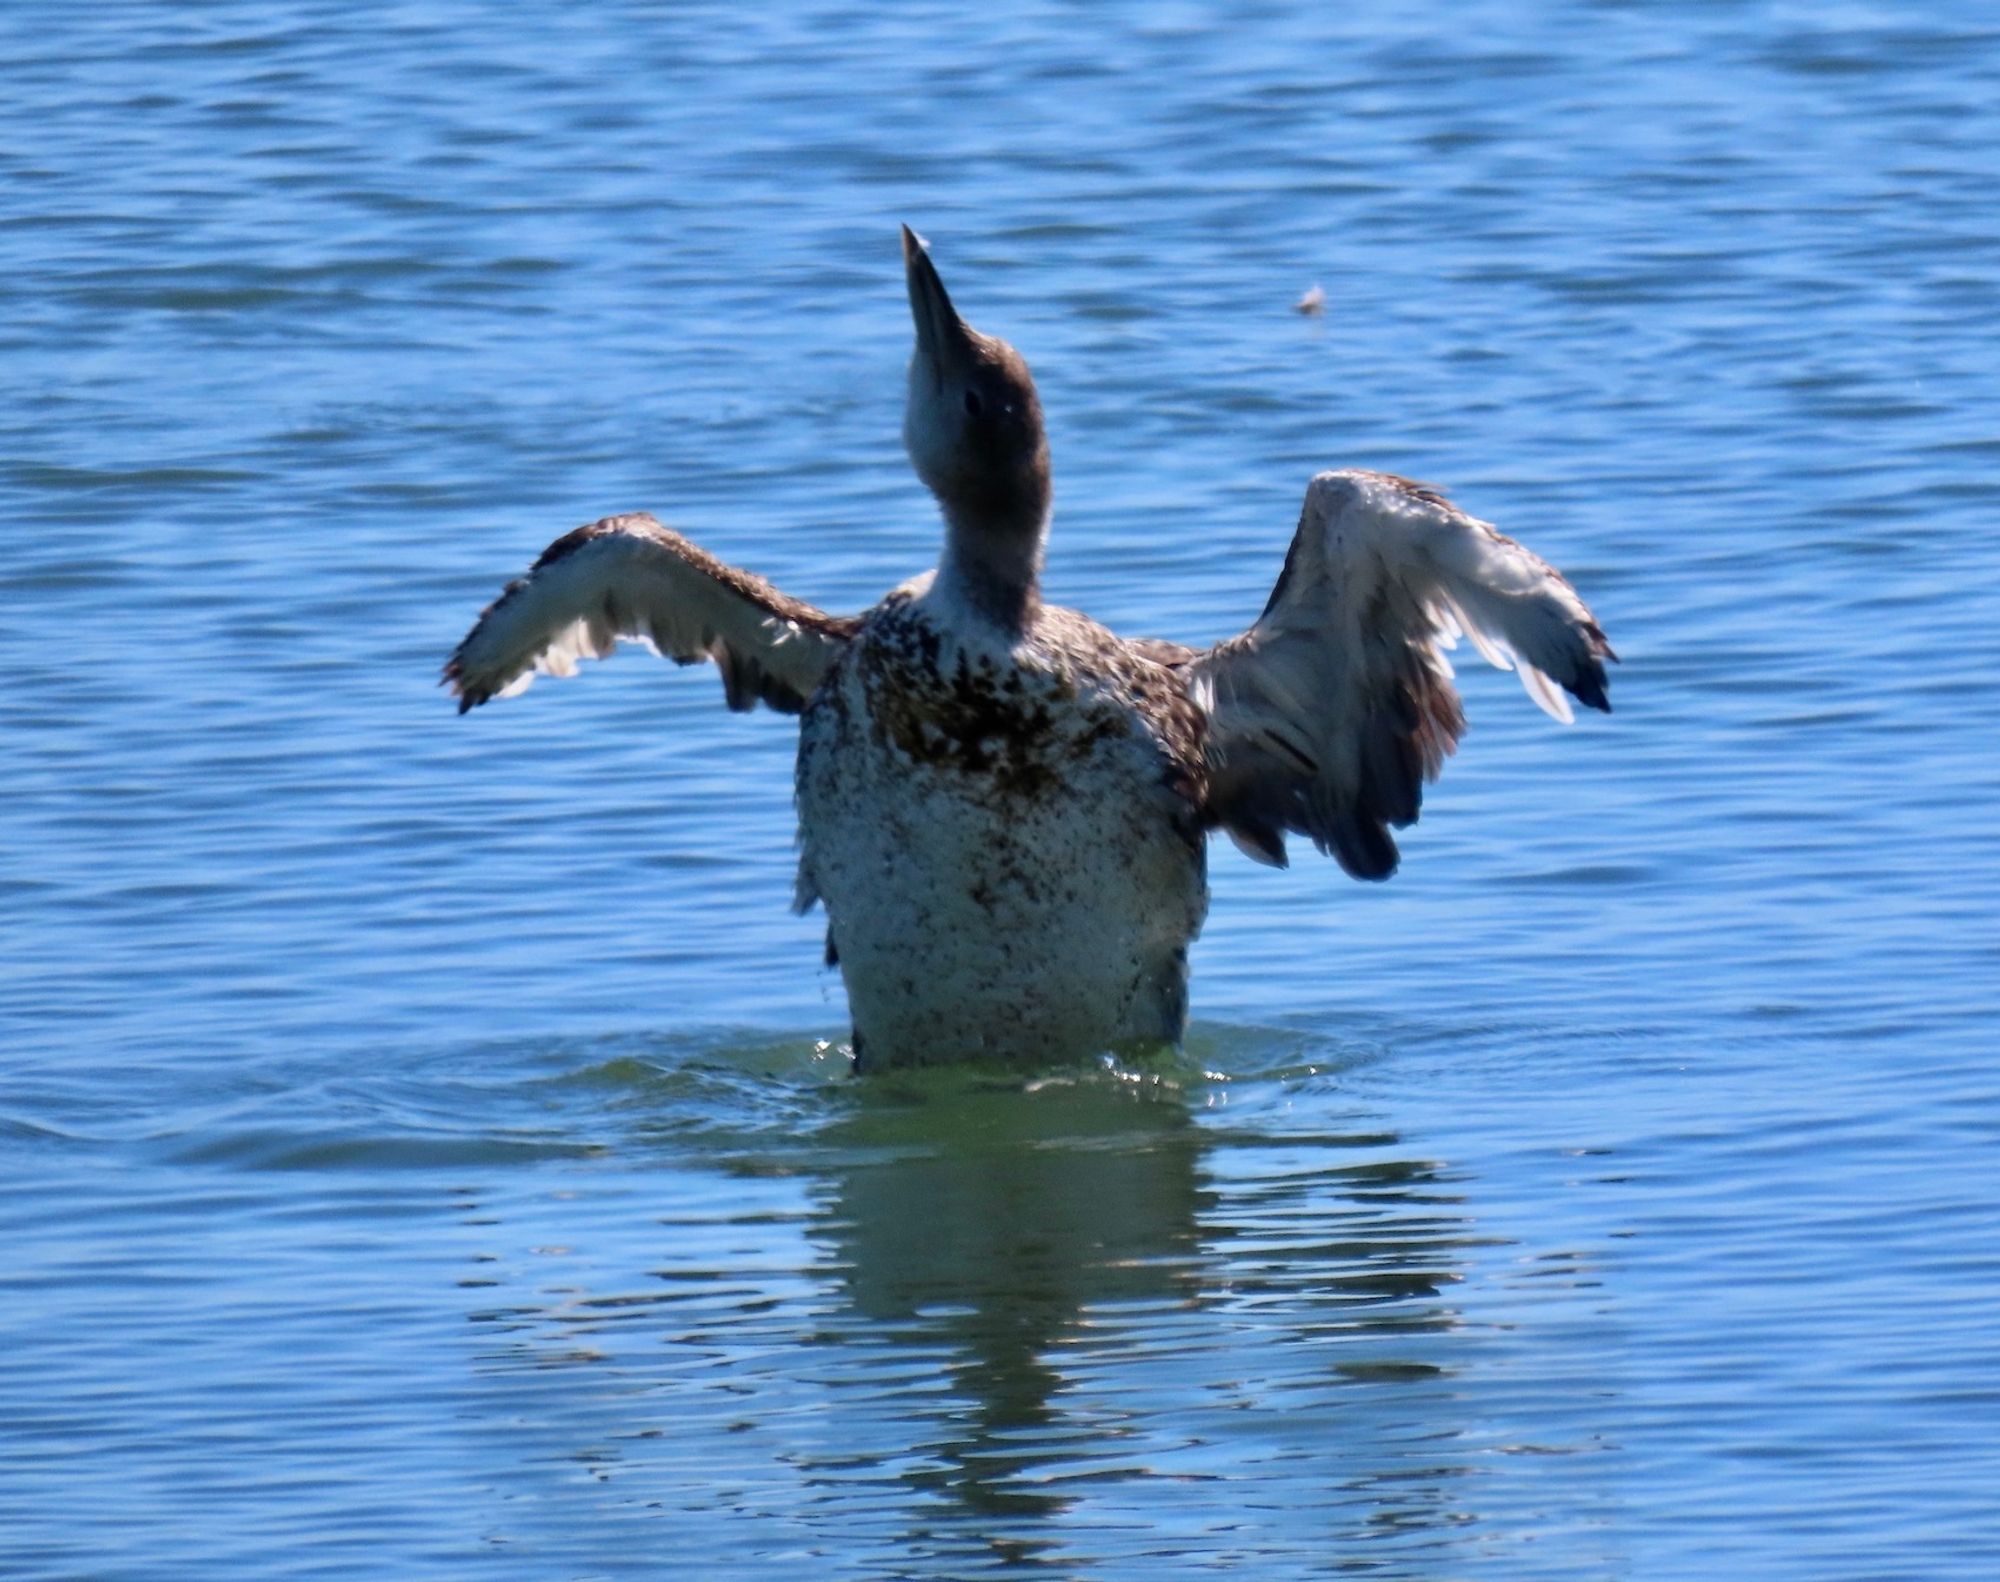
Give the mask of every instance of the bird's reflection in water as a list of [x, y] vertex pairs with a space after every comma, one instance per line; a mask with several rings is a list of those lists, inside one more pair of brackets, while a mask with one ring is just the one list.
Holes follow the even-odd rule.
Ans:
[[958, 1084], [887, 1093], [852, 1122], [857, 1161], [840, 1174], [825, 1220], [857, 1338], [872, 1344], [945, 1346], [955, 1406], [939, 1420], [944, 1432], [927, 1446], [930, 1464], [909, 1475], [915, 1485], [947, 1491], [972, 1511], [1020, 1516], [1060, 1509], [1069, 1497], [1024, 1477], [1065, 1443], [1057, 1396], [1064, 1376], [1051, 1354], [1098, 1311], [1134, 1304], [1192, 1302], [1200, 1288], [1200, 1135], [1178, 1094], [1130, 1093], [1109, 1082], [1087, 1082], [1009, 1094]]
[[[1284, 1070], [1224, 1089], [1186, 1068], [1174, 1080], [1117, 1073], [1044, 1084], [899, 1079], [823, 1088], [824, 1107], [737, 1133], [707, 1158], [688, 1158], [685, 1134], [659, 1134], [676, 1174], [637, 1173], [629, 1190], [662, 1206], [645, 1251], [631, 1245], [631, 1216], [538, 1211], [611, 1252], [555, 1306], [492, 1306], [484, 1373], [509, 1389], [499, 1406], [524, 1421], [523, 1374], [535, 1372], [544, 1451], [591, 1462], [594, 1476], [627, 1483], [626, 1508], [676, 1516], [683, 1550], [702, 1535], [720, 1558], [757, 1522], [936, 1575], [969, 1563], [1077, 1568], [1224, 1542], [1251, 1564], [1347, 1551], [1429, 1560], [1464, 1533], [1470, 1461], [1459, 1373], [1468, 1341], [1446, 1296], [1476, 1240], [1449, 1174], [1355, 1113], [1332, 1082]], [[551, 1374], [589, 1363], [599, 1387], [551, 1400]]]
[[1218, 1124], [1195, 1096], [1144, 1082], [1095, 1081], [1009, 1094], [963, 1086], [873, 1098], [844, 1128], [851, 1161], [836, 1176], [822, 1223], [844, 1296], [846, 1344], [940, 1354], [949, 1388], [906, 1432], [918, 1458], [901, 1473], [910, 1487], [946, 1497], [991, 1549], [1018, 1560], [1081, 1562], [1064, 1514], [1081, 1501], [1123, 1508], [1125, 1520], [1162, 1501], [1210, 1529], [1254, 1530], [1242, 1498], [1317, 1508], [1342, 1505], [1363, 1529], [1419, 1549], [1427, 1527], [1459, 1524], [1458, 1465], [1433, 1447], [1458, 1427], [1427, 1413], [1449, 1411], [1448, 1349], [1456, 1318], [1442, 1297], [1472, 1236], [1455, 1191], [1433, 1164], [1410, 1159], [1396, 1136], [1362, 1127], [1298, 1132], [1274, 1114], [1243, 1126]]

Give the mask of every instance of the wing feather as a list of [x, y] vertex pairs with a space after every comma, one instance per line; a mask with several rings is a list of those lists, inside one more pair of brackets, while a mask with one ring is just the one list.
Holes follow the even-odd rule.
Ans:
[[643, 512], [605, 518], [570, 532], [547, 548], [526, 577], [510, 584], [480, 617], [445, 665], [444, 678], [463, 712], [494, 698], [516, 695], [538, 675], [572, 676], [580, 658], [609, 658], [621, 641], [636, 642], [684, 665], [713, 660], [721, 670], [728, 707], [742, 712], [761, 701], [782, 712], [798, 713], [810, 698], [828, 664], [859, 626], [852, 618], [835, 617], [783, 594], [762, 579], [727, 565]]
[[1390, 830], [1417, 820], [1424, 784], [1436, 778], [1464, 732], [1464, 714], [1444, 650], [1463, 637], [1490, 664], [1517, 671], [1530, 697], [1553, 718], [1571, 720], [1568, 697], [1608, 713], [1605, 661], [1617, 658], [1589, 610], [1556, 570], [1491, 526], [1458, 510], [1432, 489], [1384, 474], [1346, 470], [1321, 474], [1309, 486], [1300, 526], [1269, 604], [1255, 626], [1191, 662], [1190, 690], [1210, 715], [1211, 811], [1240, 847], [1260, 861], [1284, 865], [1284, 832], [1304, 833], [1358, 879], [1386, 879], [1400, 858]]

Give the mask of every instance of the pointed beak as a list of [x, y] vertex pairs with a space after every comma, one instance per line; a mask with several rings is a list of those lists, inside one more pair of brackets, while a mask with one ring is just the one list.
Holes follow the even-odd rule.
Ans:
[[958, 315], [931, 260], [925, 243], [905, 224], [901, 233], [909, 299], [916, 331], [916, 355], [936, 378], [949, 368], [964, 361], [971, 349], [973, 332]]

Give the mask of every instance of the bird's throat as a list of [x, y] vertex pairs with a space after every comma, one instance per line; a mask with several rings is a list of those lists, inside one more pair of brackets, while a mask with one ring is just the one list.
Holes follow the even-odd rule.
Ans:
[[964, 517], [948, 510], [945, 548], [937, 579], [951, 595], [1012, 636], [1023, 636], [1032, 625], [1039, 605], [1039, 582], [1047, 525], [1045, 512], [1012, 520]]

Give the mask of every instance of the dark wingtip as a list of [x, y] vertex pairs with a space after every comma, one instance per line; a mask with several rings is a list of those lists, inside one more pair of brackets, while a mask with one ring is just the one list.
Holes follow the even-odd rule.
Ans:
[[451, 687], [457, 707], [457, 713], [462, 715], [478, 704], [486, 700], [484, 696], [477, 696], [466, 684], [459, 654], [455, 653], [444, 665], [439, 685]]
[[1317, 840], [1322, 850], [1330, 852], [1345, 872], [1355, 879], [1370, 882], [1383, 882], [1395, 874], [1400, 862], [1400, 851], [1382, 820], [1349, 810], [1334, 826], [1325, 840]]
[[1563, 681], [1564, 688], [1581, 703], [1590, 708], [1608, 714], [1612, 711], [1608, 695], [1608, 680], [1602, 660], [1607, 657], [1616, 660], [1600, 639], [1595, 646], [1598, 651], [1578, 663], [1575, 674]]

